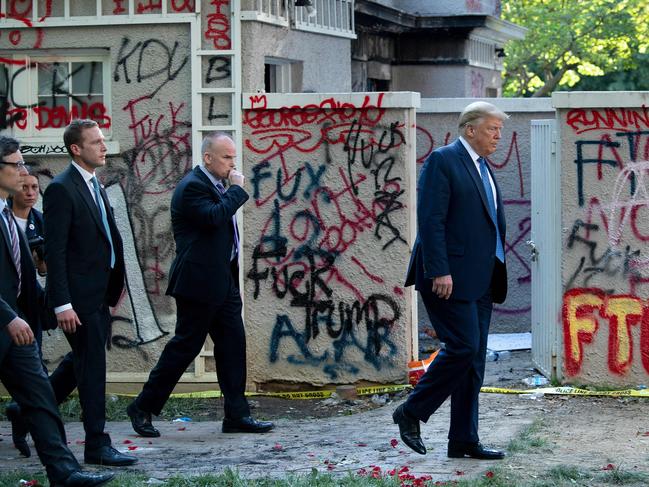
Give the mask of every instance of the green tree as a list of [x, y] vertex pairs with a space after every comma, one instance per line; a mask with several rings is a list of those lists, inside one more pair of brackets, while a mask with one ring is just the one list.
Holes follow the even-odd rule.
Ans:
[[649, 1], [643, 0], [502, 0], [502, 19], [527, 27], [528, 31], [524, 40], [508, 42], [505, 47], [504, 96], [549, 96], [552, 91], [573, 88], [582, 78], [603, 76], [608, 73], [635, 69], [644, 58], [640, 55], [649, 52]]

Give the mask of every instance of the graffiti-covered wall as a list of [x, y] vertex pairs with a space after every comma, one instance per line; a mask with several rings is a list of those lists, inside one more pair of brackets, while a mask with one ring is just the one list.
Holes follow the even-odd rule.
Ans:
[[[163, 30], [154, 25], [142, 25], [135, 29], [126, 26], [74, 27], [74, 35], [65, 27], [42, 29], [34, 40], [35, 29], [18, 30], [18, 34], [0, 37], [0, 48], [9, 50], [17, 39], [20, 44], [38, 42], [42, 50], [26, 52], [32, 63], [16, 56], [2, 61], [6, 72], [5, 129], [25, 123], [31, 130], [32, 141], [23, 147], [25, 161], [39, 163], [41, 189], [45, 189], [50, 179], [68, 166], [69, 160], [59, 135], [59, 144], [38, 143], [39, 136], [53, 141], [52, 130], [64, 128], [70, 117], [92, 117], [98, 121], [109, 142], [110, 153], [106, 167], [99, 172], [99, 179], [106, 186], [125, 245], [129, 288], [113, 312], [112, 336], [108, 362], [109, 372], [140, 372], [148, 370], [157, 357], [165, 335], [172, 329], [175, 318], [172, 300], [164, 296], [166, 274], [175, 250], [169, 224], [169, 200], [176, 183], [191, 166], [191, 127], [189, 49], [189, 26], [168, 24]], [[44, 339], [44, 353], [52, 366], [70, 349], [61, 332], [57, 331]], [[32, 104], [25, 103], [21, 90], [35, 79], [49, 87], [46, 96], [41, 96]], [[82, 43], [84, 57], [70, 58], [71, 54], [77, 52]], [[69, 96], [75, 100], [71, 107], [66, 104]]]
[[649, 266], [649, 112], [649, 92], [629, 93], [577, 93], [556, 95], [552, 98], [556, 108], [561, 145], [562, 241], [562, 259], [563, 303], [561, 317], [564, 356], [563, 373], [570, 382], [624, 385], [646, 384], [649, 372]]
[[[529, 331], [531, 327], [531, 291], [530, 252], [525, 243], [529, 238], [531, 225], [530, 134], [530, 120], [554, 118], [554, 112], [549, 99], [487, 99], [511, 116], [505, 123], [498, 151], [487, 159], [494, 172], [503, 195], [507, 222], [507, 235], [505, 247], [509, 281], [508, 297], [505, 303], [495, 306], [490, 331], [495, 332], [520, 332]], [[417, 114], [417, 160], [419, 169], [432, 150], [455, 140], [458, 135], [457, 120], [464, 107], [477, 99], [422, 99], [422, 105]], [[429, 321], [422, 303], [419, 314], [419, 328], [425, 332]]]
[[403, 288], [403, 277], [413, 239], [415, 149], [414, 144], [414, 107], [419, 97], [411, 93], [374, 93], [347, 95], [244, 95], [243, 157], [252, 197], [245, 208], [244, 259], [245, 318], [249, 338], [250, 375], [260, 382], [287, 381], [316, 383], [348, 383], [363, 380], [384, 382], [404, 380], [412, 351], [412, 290]]

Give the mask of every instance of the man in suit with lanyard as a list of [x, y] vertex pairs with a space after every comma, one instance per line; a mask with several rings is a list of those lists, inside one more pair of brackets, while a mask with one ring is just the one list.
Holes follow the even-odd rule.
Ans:
[[453, 143], [435, 150], [427, 159], [419, 176], [417, 209], [418, 233], [407, 274], [406, 285], [414, 284], [421, 295], [434, 328], [439, 338], [445, 345], [404, 403], [394, 411], [393, 420], [398, 424], [402, 440], [417, 453], [426, 454], [420, 431], [420, 421], [426, 422], [447, 398], [451, 397], [451, 419], [447, 456], [454, 458], [501, 459], [506, 455], [502, 451], [486, 448], [480, 443], [478, 433], [478, 398], [484, 375], [487, 339], [493, 304], [503, 302], [508, 291], [504, 251], [506, 225], [501, 195], [492, 172], [487, 168], [486, 157], [496, 152], [504, 120], [509, 117], [493, 105], [485, 102], [476, 102], [466, 106], [459, 119], [460, 138]]
[[[167, 294], [175, 297], [177, 308], [177, 323], [174, 337], [168, 342], [141, 393], [127, 408], [134, 430], [142, 436], [157, 437], [161, 433], [152, 425], [151, 414], [159, 415], [163, 407], [183, 373], [199, 353], [208, 335], [212, 338], [218, 383], [224, 398], [224, 418], [221, 430], [226, 433], [263, 433], [273, 428], [273, 423], [253, 420], [245, 395], [246, 375], [246, 349], [244, 325], [241, 316], [242, 304], [238, 283], [238, 234], [235, 213], [250, 197], [243, 188], [244, 176], [235, 168], [236, 150], [234, 142], [227, 134], [217, 132], [206, 135], [201, 146], [202, 162], [183, 178], [174, 191], [171, 203], [171, 219], [176, 247], [176, 256], [171, 266]], [[228, 180], [230, 184], [226, 191], [223, 180]]]
[[44, 194], [45, 258], [48, 271], [47, 291], [50, 304], [54, 309], [59, 327], [64, 331], [72, 349], [72, 366], [67, 359], [52, 373], [51, 382], [58, 399], [62, 400], [76, 382], [78, 388], [86, 435], [84, 459], [86, 463], [119, 466], [131, 465], [137, 461], [136, 457], [123, 454], [112, 447], [109, 435], [104, 432], [105, 414], [106, 347], [111, 319], [109, 306], [115, 306], [123, 290], [125, 274], [122, 241], [116, 225], [106, 193], [98, 183], [95, 170], [105, 165], [107, 149], [104, 137], [95, 121], [78, 119], [71, 122], [64, 131], [64, 143], [72, 159], [70, 166], [50, 182]]
[[6, 136], [0, 136], [0, 378], [14, 400], [20, 405], [25, 423], [34, 440], [39, 458], [45, 467], [51, 486], [77, 487], [102, 485], [113, 478], [113, 473], [94, 474], [82, 472], [77, 461], [66, 445], [65, 431], [57, 408], [54, 393], [42, 365], [38, 347], [30, 324], [38, 320], [39, 294], [35, 270], [28, 244], [7, 204], [7, 197], [20, 189], [27, 174], [17, 140]]

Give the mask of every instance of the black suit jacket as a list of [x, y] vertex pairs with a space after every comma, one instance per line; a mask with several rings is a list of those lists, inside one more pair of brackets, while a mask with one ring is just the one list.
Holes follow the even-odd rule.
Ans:
[[176, 256], [171, 266], [167, 294], [175, 297], [180, 296], [200, 302], [218, 305], [224, 301], [233, 277], [230, 260], [234, 237], [233, 216], [249, 197], [246, 191], [239, 186], [234, 185], [221, 195], [198, 165], [183, 178], [174, 191], [171, 203], [171, 218], [176, 248]]
[[10, 237], [3, 219], [0, 215], [0, 358], [0, 363], [11, 343], [11, 339], [4, 329], [6, 325], [18, 316], [24, 319], [32, 328], [37, 326], [39, 318], [39, 301], [40, 293], [37, 283], [35, 270], [28, 245], [24, 235], [17, 227], [19, 236], [21, 253], [21, 295], [17, 298], [18, 284], [18, 275], [12, 258]]
[[[430, 288], [432, 278], [451, 274], [453, 285], [451, 298], [463, 300], [475, 300], [484, 295], [491, 286], [493, 302], [501, 303], [505, 300], [507, 289], [506, 266], [498, 265], [495, 271], [496, 227], [490, 215], [487, 199], [480, 175], [468, 152], [458, 138], [454, 143], [435, 150], [427, 159], [419, 177], [417, 210], [418, 232], [407, 275], [406, 285], [415, 284], [417, 289]], [[506, 228], [504, 208], [500, 192], [493, 173], [489, 170], [496, 187], [497, 199], [497, 222], [504, 248]]]
[[[48, 270], [47, 289], [50, 306], [56, 307], [70, 302], [76, 312], [89, 313], [95, 311], [103, 304], [115, 307], [123, 290], [125, 277], [122, 240], [116, 225], [111, 211], [107, 211], [107, 216], [112, 238], [116, 260], [114, 268], [110, 270], [110, 244], [101, 220], [101, 216], [88, 187], [77, 169], [71, 164], [66, 170], [54, 178], [49, 184], [44, 194], [45, 258]], [[100, 191], [107, 210], [111, 208], [106, 194], [102, 187]]]

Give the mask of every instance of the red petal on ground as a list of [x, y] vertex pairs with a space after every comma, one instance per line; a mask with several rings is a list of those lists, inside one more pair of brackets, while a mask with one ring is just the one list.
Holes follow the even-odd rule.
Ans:
[[127, 447], [129, 451], [132, 451], [137, 449], [138, 447], [134, 445], [129, 446]]
[[283, 446], [281, 444], [277, 443], [271, 448], [275, 451], [281, 451], [283, 450]]
[[75, 440], [75, 444], [80, 445], [84, 445], [85, 443], [85, 441], [83, 440]]
[[328, 464], [327, 466], [327, 470], [332, 470], [336, 467], [332, 464]]
[[185, 431], [186, 429], [186, 427], [180, 427], [179, 426], [178, 431]]
[[604, 467], [600, 470], [606, 470], [604, 471], [610, 470], [614, 470], [616, 466], [610, 463]]
[[455, 470], [455, 475], [460, 476], [465, 475], [465, 471]]
[[123, 441], [123, 444], [131, 444], [132, 442], [131, 440], [127, 439]]
[[365, 447], [368, 445], [365, 443], [357, 443], [356, 446], [359, 447]]
[[409, 471], [409, 467], [405, 466], [402, 466], [399, 470], [398, 472], [399, 474], [404, 473]]
[[488, 478], [493, 478], [494, 476], [494, 472], [492, 471], [487, 471], [485, 475]]
[[393, 439], [390, 440], [390, 443], [393, 448], [397, 448], [396, 447], [398, 444], [399, 443], [398, 440], [397, 440], [393, 438]]

